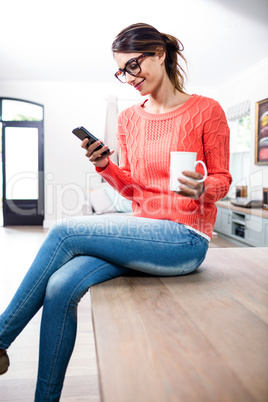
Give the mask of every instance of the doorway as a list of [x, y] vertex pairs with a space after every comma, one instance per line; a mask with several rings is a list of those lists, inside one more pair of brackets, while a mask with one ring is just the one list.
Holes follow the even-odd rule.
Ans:
[[42, 225], [44, 218], [44, 109], [43, 105], [27, 101], [10, 98], [0, 98], [0, 109], [2, 144], [1, 154], [2, 158], [1, 168], [2, 172], [2, 222], [3, 226], [26, 225]]

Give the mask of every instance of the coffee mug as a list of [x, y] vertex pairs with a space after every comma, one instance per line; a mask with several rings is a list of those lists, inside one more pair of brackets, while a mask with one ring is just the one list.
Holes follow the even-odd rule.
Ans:
[[206, 166], [204, 162], [200, 160], [196, 161], [197, 152], [171, 152], [170, 165], [170, 190], [178, 192], [182, 192], [179, 187], [182, 184], [178, 180], [178, 178], [183, 176], [182, 171], [186, 170], [191, 171], [195, 171], [196, 164], [202, 164], [204, 171], [204, 176], [201, 180], [190, 179], [198, 182], [202, 182], [206, 179], [207, 175], [207, 170]]

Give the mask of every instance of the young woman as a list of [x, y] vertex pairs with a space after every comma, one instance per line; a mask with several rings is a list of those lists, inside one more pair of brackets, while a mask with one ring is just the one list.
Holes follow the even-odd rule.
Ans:
[[[161, 33], [152, 26], [145, 24], [135, 24], [124, 29], [116, 38], [112, 46], [114, 57], [119, 69], [115, 75], [118, 80], [131, 86], [147, 97], [144, 101], [122, 112], [119, 117], [117, 137], [120, 160], [120, 167], [113, 163], [109, 158], [113, 151], [108, 156], [101, 153], [109, 147], [97, 151], [98, 141], [87, 148], [87, 139], [81, 143], [86, 152], [86, 156], [102, 177], [124, 196], [132, 201], [133, 216], [93, 216], [68, 219], [54, 224], [12, 301], [0, 318], [0, 371], [2, 375], [8, 368], [9, 362], [6, 350], [38, 310], [43, 306], [40, 340], [39, 367], [35, 401], [59, 401], [66, 370], [74, 346], [76, 333], [77, 305], [90, 286], [136, 270], [153, 275], [169, 276], [187, 274], [197, 269], [205, 258], [216, 217], [216, 202], [227, 194], [231, 181], [228, 169], [229, 155], [229, 131], [223, 110], [216, 101], [202, 96], [187, 94], [184, 89], [184, 72], [180, 64], [182, 59], [182, 45], [175, 37]], [[171, 151], [197, 152], [197, 159], [205, 161], [209, 175], [203, 183], [195, 181], [203, 178], [201, 172], [187, 171], [179, 179], [181, 194], [169, 190], [169, 168]]]

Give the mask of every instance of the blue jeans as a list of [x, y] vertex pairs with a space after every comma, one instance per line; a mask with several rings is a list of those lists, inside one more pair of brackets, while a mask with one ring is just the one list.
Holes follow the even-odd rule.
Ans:
[[0, 347], [6, 350], [39, 309], [43, 305], [40, 339], [39, 367], [35, 398], [35, 402], [55, 401], [59, 400], [68, 363], [75, 343], [77, 323], [77, 304], [90, 286], [137, 270], [151, 275], [170, 276], [187, 274], [197, 269], [204, 259], [208, 248], [208, 241], [183, 225], [170, 221], [139, 218], [122, 215], [72, 218], [56, 223], [50, 230], [34, 261], [9, 305], [0, 318]]

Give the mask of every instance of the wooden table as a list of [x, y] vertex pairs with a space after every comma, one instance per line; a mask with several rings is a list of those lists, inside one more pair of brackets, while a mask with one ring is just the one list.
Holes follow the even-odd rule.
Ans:
[[268, 337], [268, 248], [214, 248], [209, 250], [205, 261], [196, 273], [181, 277], [158, 278], [145, 276], [121, 277], [91, 288], [92, 308], [102, 400], [106, 402], [227, 402], [268, 401], [268, 357], [267, 353]]

